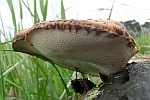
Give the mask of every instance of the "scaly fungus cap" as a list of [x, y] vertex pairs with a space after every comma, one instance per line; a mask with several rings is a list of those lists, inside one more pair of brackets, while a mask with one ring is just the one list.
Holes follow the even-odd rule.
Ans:
[[73, 70], [77, 70], [81, 72], [90, 74], [94, 75], [98, 75], [100, 73], [99, 72], [103, 74], [108, 76], [122, 70], [133, 55], [134, 56], [139, 50], [135, 47], [135, 43], [133, 38], [129, 35], [127, 31], [121, 23], [115, 21], [109, 20], [95, 20], [89, 19], [91, 20], [59, 20], [42, 22], [32, 26], [32, 27], [28, 29], [24, 29], [18, 32], [13, 39], [13, 42], [12, 46], [15, 52], [16, 51], [26, 53], [36, 56], [44, 60], [48, 61], [52, 61], [57, 64], [63, 67]]

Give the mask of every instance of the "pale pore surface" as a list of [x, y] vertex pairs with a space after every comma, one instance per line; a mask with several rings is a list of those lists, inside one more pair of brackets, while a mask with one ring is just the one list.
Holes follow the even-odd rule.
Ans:
[[117, 72], [121, 70], [126, 64], [129, 59], [136, 53], [134, 48], [127, 47], [127, 43], [124, 35], [117, 37], [112, 38], [106, 37], [109, 34], [107, 33], [100, 34], [100, 36], [96, 36], [93, 32], [87, 33], [87, 31], [82, 29], [83, 30], [79, 30], [76, 34], [75, 30], [71, 30], [71, 32], [68, 31], [70, 30], [62, 30], [64, 31], [59, 30], [47, 29], [48, 30], [43, 29], [33, 30], [30, 34], [28, 34], [27, 38], [33, 45], [37, 49], [46, 57], [50, 59], [59, 65], [65, 67], [69, 69], [75, 70], [75, 66], [79, 71], [86, 73], [92, 74], [94, 75], [98, 75], [100, 71], [103, 75], [109, 75]]

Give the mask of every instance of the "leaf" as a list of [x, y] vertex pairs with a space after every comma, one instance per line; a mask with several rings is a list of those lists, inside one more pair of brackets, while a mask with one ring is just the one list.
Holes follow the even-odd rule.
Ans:
[[7, 0], [7, 3], [11, 12], [13, 23], [15, 30], [15, 34], [17, 32], [17, 28], [16, 19], [14, 8], [12, 2], [12, 0]]
[[110, 20], [112, 13], [114, 4], [114, 0], [109, 14], [108, 20], [109, 18]]
[[22, 6], [22, 5], [20, 0], [19, 1], [20, 13], [20, 18], [22, 21], [23, 17]]
[[40, 2], [40, 7], [43, 19], [43, 21], [45, 21], [47, 16], [48, 3], [48, 0], [46, 0], [45, 4], [44, 5], [44, 0], [39, 0]]
[[65, 14], [65, 12], [63, 0], [61, 0], [61, 19], [66, 19]]

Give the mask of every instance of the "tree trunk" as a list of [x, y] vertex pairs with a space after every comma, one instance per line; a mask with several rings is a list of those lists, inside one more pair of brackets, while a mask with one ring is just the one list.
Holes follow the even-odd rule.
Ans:
[[127, 71], [123, 71], [119, 73], [114, 75], [113, 77], [109, 79], [109, 81], [99, 87], [93, 89], [89, 91], [86, 95], [82, 96], [81, 100], [150, 100], [150, 62], [143, 62], [141, 63], [131, 64], [128, 66], [127, 67]]

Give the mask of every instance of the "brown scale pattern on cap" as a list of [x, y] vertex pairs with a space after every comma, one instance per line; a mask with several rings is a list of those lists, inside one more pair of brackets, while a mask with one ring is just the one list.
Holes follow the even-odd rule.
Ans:
[[17, 40], [24, 39], [26, 35], [29, 31], [29, 29], [24, 29], [22, 30], [17, 33], [16, 34], [14, 38], [13, 37], [13, 42], [15, 42]]
[[133, 39], [128, 33], [122, 24], [118, 22], [110, 20], [91, 20], [93, 19], [85, 20], [75, 20], [71, 19], [73, 20], [62, 20], [48, 21], [42, 22], [32, 26], [30, 29], [25, 29], [24, 31], [20, 31], [19, 34], [16, 35], [14, 39], [15, 42], [17, 40], [15, 39], [25, 38], [25, 40], [29, 45], [33, 45], [26, 39], [26, 35], [27, 35], [33, 31], [39, 29], [57, 29], [61, 31], [68, 29], [71, 33], [73, 28], [74, 30], [75, 28], [75, 30], [77, 34], [80, 29], [84, 29], [86, 30], [88, 34], [94, 31], [95, 31], [95, 35], [99, 36], [99, 35], [108, 32], [106, 33], [110, 33], [105, 37], [109, 38], [113, 38], [118, 37], [124, 35], [126, 38], [127, 42], [127, 46], [131, 47], [135, 47], [135, 43]]
[[33, 46], [30, 42], [30, 40], [29, 42], [26, 38], [25, 40], [27, 34], [29, 33], [30, 29], [28, 28], [29, 29], [24, 29], [20, 31], [17, 33], [16, 34], [14, 38], [13, 39], [13, 44], [12, 45], [14, 45], [14, 43], [18, 40], [23, 40], [28, 44], [32, 46]]

